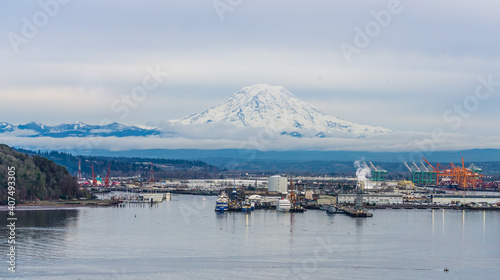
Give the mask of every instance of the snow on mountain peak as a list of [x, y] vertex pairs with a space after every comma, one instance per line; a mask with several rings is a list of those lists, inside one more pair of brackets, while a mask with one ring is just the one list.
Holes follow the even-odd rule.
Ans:
[[217, 106], [211, 108], [201, 113], [188, 116], [180, 120], [175, 120], [171, 122], [185, 125], [217, 123], [229, 124], [241, 127], [260, 127], [273, 128], [281, 133], [297, 137], [307, 136], [312, 137], [326, 137], [333, 134], [352, 134], [362, 136], [372, 134], [388, 133], [392, 131], [386, 128], [361, 125], [328, 115], [308, 103], [300, 100], [282, 86], [271, 86], [264, 83], [245, 87], [233, 94], [229, 100]]
[[[112, 123], [104, 125], [91, 125], [81, 122], [67, 122], [54, 126], [47, 126], [37, 122], [31, 122], [24, 125], [20, 125], [14, 126], [4, 122], [5, 123], [0, 123], [0, 133], [23, 132], [24, 136], [33, 137], [50, 137], [54, 138], [75, 137], [91, 137], [98, 136], [105, 137], [112, 136], [116, 137], [139, 136], [146, 136], [159, 135], [163, 132], [156, 128], [149, 128], [134, 126], [128, 126], [117, 123]], [[24, 132], [31, 131], [29, 135]]]

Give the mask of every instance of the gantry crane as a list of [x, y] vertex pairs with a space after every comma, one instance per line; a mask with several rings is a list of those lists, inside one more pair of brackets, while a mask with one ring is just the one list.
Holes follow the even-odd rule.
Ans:
[[94, 164], [91, 164], [92, 174], [92, 179], [93, 177], [92, 182], [92, 187], [97, 187], [97, 180], [95, 176], [93, 165]]
[[451, 185], [456, 185], [460, 188], [465, 189], [470, 189], [479, 187], [482, 182], [483, 175], [480, 174], [474, 170], [465, 167], [463, 156], [462, 159], [462, 166], [458, 166], [452, 163], [448, 165], [444, 166], [438, 163], [436, 166], [431, 165], [426, 159], [422, 157], [422, 158], [433, 170], [436, 174], [437, 178], [436, 182], [436, 186], [437, 186], [443, 183], [445, 178]]
[[[371, 170], [372, 175], [371, 178], [372, 181], [385, 181], [385, 176], [387, 173], [387, 171], [385, 170], [380, 169], [380, 166], [378, 169], [370, 160], [369, 162], [369, 166]], [[365, 165], [367, 164], [365, 163], [364, 163]]]
[[421, 162], [421, 166], [419, 167], [414, 160], [413, 162], [411, 162], [412, 167], [406, 162], [404, 162], [404, 164], [409, 171], [410, 172], [409, 179], [411, 181], [415, 184], [427, 185], [431, 185], [435, 184], [436, 180], [436, 176], [434, 171], [429, 169]]

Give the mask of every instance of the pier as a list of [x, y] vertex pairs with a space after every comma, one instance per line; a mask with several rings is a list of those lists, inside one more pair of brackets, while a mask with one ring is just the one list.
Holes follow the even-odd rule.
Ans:
[[332, 206], [328, 209], [327, 210], [327, 214], [345, 214], [352, 217], [371, 217], [374, 215], [373, 214], [363, 209], [350, 207], [346, 206]]

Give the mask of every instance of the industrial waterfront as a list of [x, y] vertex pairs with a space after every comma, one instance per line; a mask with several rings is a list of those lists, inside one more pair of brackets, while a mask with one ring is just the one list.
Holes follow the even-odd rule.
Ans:
[[[86, 208], [59, 210], [18, 211], [18, 272], [10, 279], [253, 279], [495, 279], [499, 272], [500, 212], [420, 209], [373, 209], [373, 218], [353, 218], [343, 215], [328, 215], [323, 211], [308, 211], [304, 213], [285, 213], [272, 210], [259, 210], [249, 214], [230, 212], [221, 214], [214, 211], [215, 196], [174, 195], [171, 200], [153, 204], [130, 204], [124, 207]], [[2, 228], [0, 234], [6, 235], [6, 229]], [[8, 212], [0, 212], [3, 217]]]
[[[104, 180], [96, 176], [92, 165], [92, 179], [83, 179], [80, 160], [77, 174], [81, 188], [92, 191], [123, 191], [135, 193], [134, 201], [157, 202], [162, 201], [165, 197], [162, 193], [198, 194], [203, 195], [219, 195], [216, 208], [218, 212], [245, 210], [257, 208], [274, 208], [280, 211], [302, 212], [306, 209], [317, 209], [328, 206], [333, 206], [340, 212], [356, 217], [372, 217], [365, 207], [390, 208], [397, 209], [401, 207], [410, 208], [414, 207], [439, 209], [441, 208], [495, 210], [500, 209], [500, 182], [482, 174], [483, 170], [472, 163], [467, 168], [462, 157], [461, 166], [452, 163], [445, 165], [438, 163], [434, 166], [423, 157], [420, 164], [404, 162], [404, 166], [408, 169], [408, 173], [399, 175], [396, 180], [387, 179], [388, 171], [370, 162], [354, 161], [355, 176], [308, 177], [302, 176], [290, 176], [286, 174], [267, 176], [245, 173], [233, 174], [232, 180], [221, 174], [219, 179], [156, 180], [154, 176], [155, 163], [150, 162], [149, 179], [139, 177], [115, 178], [110, 177], [111, 164], [108, 165], [107, 173]], [[114, 197], [113, 200], [128, 202], [132, 200], [121, 197]]]

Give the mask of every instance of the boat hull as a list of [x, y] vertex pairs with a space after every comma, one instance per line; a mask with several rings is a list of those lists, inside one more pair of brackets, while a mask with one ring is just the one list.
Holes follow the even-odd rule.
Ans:
[[215, 207], [215, 211], [218, 212], [225, 212], [229, 210], [228, 205], [227, 203], [217, 203]]
[[276, 210], [280, 212], [289, 212], [291, 208], [291, 204], [289, 200], [285, 199], [281, 199], [283, 200], [279, 200], [277, 205]]

